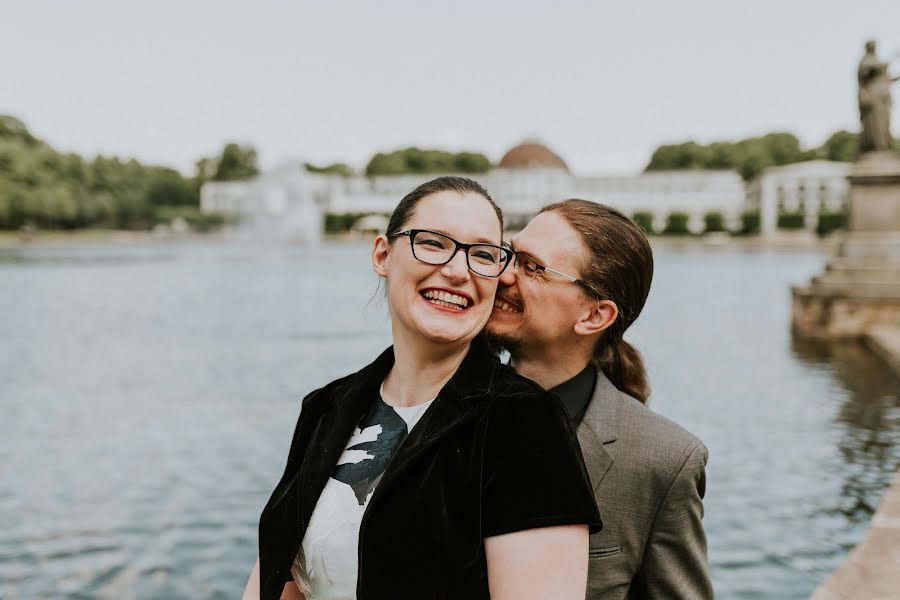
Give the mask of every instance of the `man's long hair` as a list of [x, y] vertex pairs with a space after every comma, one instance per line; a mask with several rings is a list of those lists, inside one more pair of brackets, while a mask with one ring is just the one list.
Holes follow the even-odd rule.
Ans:
[[624, 333], [637, 318], [644, 306], [650, 290], [653, 273], [653, 259], [651, 247], [643, 231], [632, 221], [614, 208], [586, 200], [571, 199], [545, 206], [540, 212], [553, 212], [563, 217], [571, 227], [577, 231], [587, 252], [587, 259], [581, 267], [582, 280], [595, 290], [597, 298], [614, 302], [618, 309], [618, 315], [614, 323], [601, 334], [593, 353], [593, 362], [618, 389], [646, 403], [650, 390], [642, 357], [634, 347], [623, 339]]

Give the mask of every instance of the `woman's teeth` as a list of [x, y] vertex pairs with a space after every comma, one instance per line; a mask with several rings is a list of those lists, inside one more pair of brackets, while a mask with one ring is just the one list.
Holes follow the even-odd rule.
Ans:
[[447, 292], [435, 290], [428, 290], [423, 293], [423, 296], [433, 303], [442, 306], [450, 308], [463, 309], [468, 306], [468, 299], [464, 297]]
[[517, 308], [501, 299], [497, 298], [499, 299], [495, 299], [494, 307], [498, 308], [502, 311], [507, 312], [520, 312]]

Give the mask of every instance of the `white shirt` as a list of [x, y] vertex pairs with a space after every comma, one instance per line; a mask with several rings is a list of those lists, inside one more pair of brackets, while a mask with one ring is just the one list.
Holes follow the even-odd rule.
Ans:
[[380, 394], [373, 406], [361, 420], [347, 444], [314, 509], [292, 569], [293, 578], [308, 600], [355, 600], [358, 571], [358, 546], [360, 525], [367, 505], [390, 460], [403, 441], [434, 400], [410, 407], [396, 407], [386, 404]]

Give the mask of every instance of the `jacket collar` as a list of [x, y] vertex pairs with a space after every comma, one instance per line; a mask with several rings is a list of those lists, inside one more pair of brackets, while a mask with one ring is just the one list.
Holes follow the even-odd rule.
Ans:
[[[379, 392], [379, 386], [394, 364], [393, 346], [383, 352], [374, 362], [350, 377], [330, 394], [323, 394], [321, 401], [329, 405], [319, 407], [323, 411], [311, 436], [307, 449], [307, 457], [300, 470], [299, 482], [296, 491], [298, 495], [298, 521], [305, 530], [320, 495], [354, 429]], [[462, 363], [397, 451], [380, 481], [367, 510], [389, 489], [396, 477], [458, 427], [474, 416], [477, 400], [489, 394], [500, 365], [498, 357], [477, 337]]]
[[583, 419], [576, 432], [591, 482], [595, 492], [608, 471], [614, 460], [606, 446], [615, 442], [617, 438], [619, 401], [617, 397], [620, 393], [599, 368], [594, 392]]

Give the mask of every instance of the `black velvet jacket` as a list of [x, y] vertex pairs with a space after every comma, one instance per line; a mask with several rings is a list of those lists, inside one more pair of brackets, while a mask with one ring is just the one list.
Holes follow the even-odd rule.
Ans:
[[[600, 520], [574, 430], [560, 402], [531, 381], [521, 377], [498, 360], [481, 341], [476, 341], [456, 374], [449, 381], [392, 458], [367, 507], [360, 529], [358, 549], [359, 562], [357, 599], [489, 598], [483, 538], [547, 525], [590, 524], [592, 533], [600, 530]], [[259, 529], [261, 599], [278, 599], [285, 582], [291, 580], [290, 570], [317, 501], [357, 423], [378, 394], [380, 384], [394, 363], [392, 347], [359, 372], [330, 383], [306, 397], [297, 423], [285, 472], [261, 515]]]

